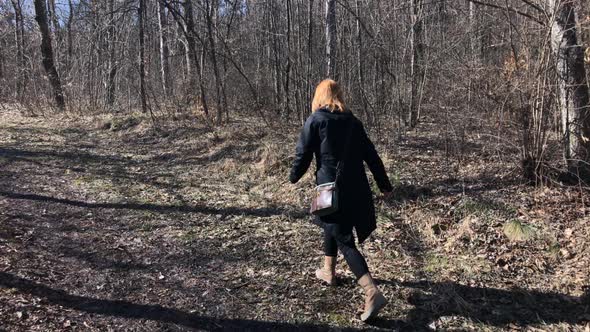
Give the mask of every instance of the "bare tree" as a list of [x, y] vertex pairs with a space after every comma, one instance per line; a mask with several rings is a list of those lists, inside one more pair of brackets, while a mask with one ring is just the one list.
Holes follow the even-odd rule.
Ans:
[[116, 78], [118, 65], [117, 62], [117, 54], [116, 50], [117, 46], [118, 34], [116, 30], [116, 16], [114, 5], [115, 0], [109, 0], [108, 8], [109, 10], [109, 20], [107, 32], [109, 44], [109, 66], [107, 82], [107, 102], [106, 102], [109, 107], [112, 107], [115, 102], [116, 88]]
[[215, 0], [205, 0], [206, 7], [205, 9], [205, 13], [207, 29], [207, 35], [210, 49], [209, 50], [210, 57], [213, 68], [216, 89], [217, 105], [218, 112], [217, 117], [217, 122], [221, 124], [224, 114], [227, 114], [227, 106], [223, 84], [220, 75], [216, 51], [216, 47], [213, 22], [215, 13], [215, 7], [210, 3]]
[[410, 128], [414, 128], [419, 122], [422, 94], [422, 90], [425, 78], [424, 59], [424, 25], [423, 0], [411, 0], [411, 12], [412, 22], [410, 42], [411, 56], [411, 61], [410, 68], [412, 83], [411, 81], [410, 103], [407, 124]]
[[68, 19], [66, 24], [67, 34], [67, 50], [66, 67], [69, 68], [70, 62], [73, 55], [73, 43], [72, 26], [74, 18], [74, 7], [72, 1], [73, 0], [68, 0], [68, 13], [69, 11]]
[[0, 100], [4, 99], [5, 95], [5, 91], [9, 89], [6, 88], [5, 76], [4, 72], [5, 72], [4, 68], [5, 58], [4, 54], [4, 50], [6, 47], [5, 45], [6, 43], [3, 38], [1, 39], [0, 40]]
[[[123, 111], [138, 108], [158, 113], [177, 105], [179, 111], [192, 110], [195, 103], [209, 117], [211, 101], [207, 97], [214, 96], [212, 113], [219, 122], [228, 119], [230, 108], [237, 114], [249, 110], [265, 119], [278, 115], [288, 121], [296, 109], [298, 121], [305, 120], [315, 84], [327, 75], [340, 81], [346, 89], [350, 107], [361, 109], [359, 116], [378, 133], [391, 126], [398, 128], [399, 138], [407, 129], [420, 125], [420, 117], [442, 111], [449, 120], [460, 117], [521, 124], [523, 150], [534, 150], [531, 160], [541, 163], [544, 143], [564, 144], [569, 165], [587, 161], [584, 83], [581, 69], [583, 46], [588, 43], [588, 28], [584, 20], [575, 20], [573, 8], [585, 18], [588, 14], [588, 2], [581, 0], [497, 0], [435, 1], [413, 0], [396, 1], [296, 0], [201, 0], [65, 1], [45, 0], [48, 31], [54, 30], [53, 56], [56, 72], [62, 73], [68, 95], [81, 109]], [[39, 80], [31, 80], [26, 76], [51, 77], [29, 60], [43, 56], [38, 48], [26, 42], [39, 36], [30, 27], [32, 16], [20, 0], [0, 1], [0, 11], [6, 11], [10, 18], [0, 25], [0, 37], [5, 45], [0, 55], [0, 74], [4, 75], [3, 97], [42, 103], [27, 86], [39, 86]], [[499, 125], [495, 135], [501, 137], [512, 130], [510, 126]], [[559, 132], [538, 135], [536, 129], [560, 128]], [[464, 135], [458, 125], [453, 135]], [[60, 18], [60, 8], [68, 8]]]
[[[185, 15], [184, 20], [186, 23], [184, 32], [187, 40], [188, 50], [193, 63], [195, 66], [194, 75], [196, 76], [199, 88], [201, 103], [204, 112], [208, 117], [209, 112], [206, 93], [202, 75], [202, 68], [197, 52], [196, 40], [198, 36], [196, 29], [192, 4], [190, 0], [185, 0], [184, 5], [184, 13]], [[175, 15], [175, 19], [180, 20], [184, 19], [179, 15]], [[167, 9], [170, 9], [169, 5]]]
[[172, 95], [172, 88], [170, 74], [170, 68], [169, 59], [170, 55], [168, 43], [167, 30], [168, 21], [166, 11], [165, 5], [160, 2], [157, 4], [158, 24], [159, 41], [160, 57], [160, 71], [161, 75], [162, 87], [166, 96], [169, 97]]
[[53, 89], [54, 97], [57, 107], [61, 110], [65, 110], [65, 100], [59, 76], [54, 61], [51, 36], [47, 19], [46, 6], [45, 0], [34, 0], [36, 17], [35, 18], [40, 28], [42, 40], [41, 41], [41, 49], [43, 66], [49, 78], [50, 83]]
[[548, 0], [549, 8], [554, 15], [551, 30], [552, 45], [557, 57], [557, 67], [559, 78], [558, 86], [559, 90], [559, 105], [561, 116], [564, 139], [564, 156], [569, 166], [576, 168], [580, 166], [587, 168], [590, 157], [590, 101], [584, 63], [584, 49], [579, 45], [576, 24], [575, 6], [573, 0]]
[[146, 88], [145, 75], [145, 46], [144, 31], [145, 27], [144, 24], [145, 0], [139, 0], [139, 3], [137, 12], [138, 18], [139, 40], [139, 64], [140, 86], [140, 90], [141, 106], [142, 112], [146, 113], [148, 109], [147, 104]]
[[[308, 47], [307, 54], [308, 58], [307, 65], [307, 82], [308, 86], [307, 93], [307, 100], [310, 101], [312, 97], [313, 90], [312, 75], [314, 62], [313, 59], [313, 8], [314, 0], [309, 0], [308, 5], [308, 16], [307, 20], [308, 26], [308, 37], [307, 35], [308, 40], [307, 49]], [[302, 117], [302, 122], [306, 121]]]
[[20, 0], [11, 0], [13, 7], [15, 15], [15, 39], [17, 47], [16, 58], [17, 56], [17, 64], [16, 89], [17, 99], [22, 102], [24, 95], [24, 90], [28, 79], [27, 74], [26, 62], [24, 52], [24, 24], [22, 8]]
[[337, 41], [337, 33], [336, 10], [336, 0], [326, 0], [325, 7], [325, 19], [326, 41], [326, 61], [327, 71], [326, 73], [327, 77], [331, 77], [337, 80], [336, 65], [336, 57], [337, 51], [336, 47]]

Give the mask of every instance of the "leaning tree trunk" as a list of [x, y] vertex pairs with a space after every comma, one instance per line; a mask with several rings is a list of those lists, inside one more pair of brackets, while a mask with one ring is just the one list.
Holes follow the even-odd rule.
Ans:
[[557, 58], [557, 63], [559, 99], [559, 105], [561, 116], [564, 141], [564, 157], [570, 170], [587, 169], [590, 161], [590, 100], [584, 64], [583, 48], [579, 45], [576, 27], [576, 18], [573, 0], [548, 0], [549, 6], [555, 16], [551, 29], [552, 46]]
[[46, 4], [44, 0], [34, 0], [36, 17], [35, 18], [39, 26], [41, 33], [41, 44], [42, 62], [45, 70], [49, 78], [50, 83], [53, 89], [55, 102], [60, 110], [65, 110], [65, 101], [61, 83], [54, 61], [51, 37], [47, 17]]
[[336, 54], [337, 36], [336, 13], [336, 0], [326, 0], [326, 13], [325, 11], [326, 23], [325, 30], [326, 36], [326, 55], [327, 73], [327, 77], [331, 77], [336, 79]]

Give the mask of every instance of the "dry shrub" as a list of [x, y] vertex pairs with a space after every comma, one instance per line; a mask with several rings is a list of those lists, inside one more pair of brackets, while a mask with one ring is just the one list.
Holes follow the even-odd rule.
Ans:
[[136, 127], [145, 122], [144, 116], [135, 114], [130, 114], [125, 116], [111, 116], [104, 118], [98, 120], [96, 125], [97, 129], [116, 131], [120, 131], [130, 129]]
[[461, 221], [458, 226], [457, 230], [452, 235], [448, 237], [445, 247], [446, 250], [451, 250], [457, 247], [459, 241], [466, 240], [471, 240], [475, 234], [474, 229], [473, 231], [472, 225], [477, 223], [478, 218], [474, 216], [468, 216]]
[[224, 159], [220, 164], [219, 166], [219, 170], [224, 173], [234, 174], [235, 173], [240, 169], [240, 165], [238, 165], [234, 159]]
[[291, 164], [292, 158], [284, 146], [278, 143], [270, 142], [272, 143], [265, 143], [257, 152], [259, 161], [256, 163], [256, 167], [263, 175], [284, 174], [288, 174]]

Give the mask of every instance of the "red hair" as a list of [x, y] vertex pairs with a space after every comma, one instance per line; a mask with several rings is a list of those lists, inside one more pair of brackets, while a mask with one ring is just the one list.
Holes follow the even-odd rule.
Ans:
[[326, 107], [332, 112], [345, 112], [345, 104], [342, 97], [342, 91], [338, 83], [331, 79], [325, 79], [317, 86], [312, 103], [312, 112], [314, 112], [321, 108]]

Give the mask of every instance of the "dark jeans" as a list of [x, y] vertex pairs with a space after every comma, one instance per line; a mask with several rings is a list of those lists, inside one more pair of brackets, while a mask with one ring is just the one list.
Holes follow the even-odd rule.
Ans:
[[327, 224], [324, 228], [324, 251], [326, 256], [336, 257], [339, 248], [350, 268], [355, 275], [357, 279], [369, 272], [367, 264], [364, 258], [357, 248], [356, 248], [354, 236], [352, 230], [352, 226], [348, 226], [335, 224]]

